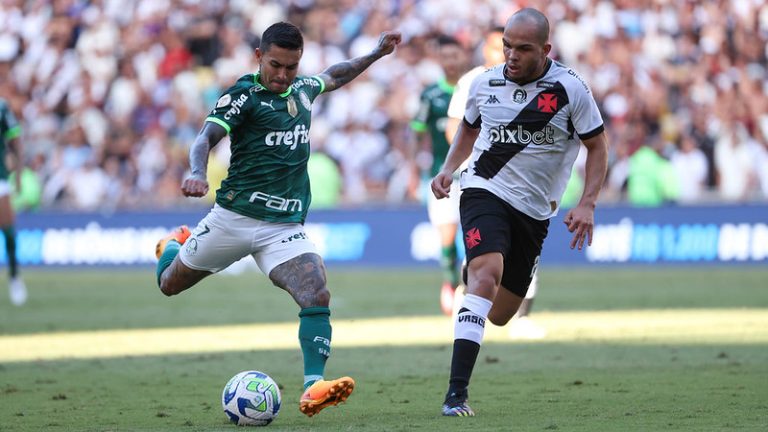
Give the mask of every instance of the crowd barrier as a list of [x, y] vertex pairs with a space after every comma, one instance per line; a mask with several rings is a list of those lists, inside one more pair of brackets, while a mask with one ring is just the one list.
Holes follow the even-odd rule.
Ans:
[[[592, 246], [583, 251], [571, 250], [569, 246], [571, 236], [563, 223], [564, 211], [552, 219], [541, 260], [542, 266], [600, 265], [728, 265], [741, 264], [764, 265], [768, 262], [768, 205], [743, 205], [739, 206], [666, 207], [650, 209], [624, 207], [600, 207], [596, 214], [597, 223]], [[19, 215], [17, 223], [18, 255], [21, 264], [29, 266], [150, 266], [155, 264], [154, 248], [156, 241], [171, 228], [183, 223], [192, 227], [206, 214], [207, 208], [196, 211], [174, 212], [122, 212], [113, 214], [40, 212]], [[318, 210], [311, 213], [305, 228], [329, 266], [396, 267], [435, 266], [440, 252], [437, 233], [428, 223], [426, 210], [422, 207]], [[4, 246], [0, 248], [0, 261], [6, 262]]]

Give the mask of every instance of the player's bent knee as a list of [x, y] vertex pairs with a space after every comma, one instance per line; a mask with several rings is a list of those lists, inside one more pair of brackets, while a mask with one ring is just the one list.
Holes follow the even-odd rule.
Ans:
[[497, 326], [503, 326], [507, 324], [511, 319], [511, 316], [494, 314], [489, 313], [488, 320], [493, 324]]
[[183, 290], [177, 288], [174, 284], [170, 282], [168, 278], [162, 278], [160, 285], [160, 290], [165, 296], [169, 297], [178, 294]]

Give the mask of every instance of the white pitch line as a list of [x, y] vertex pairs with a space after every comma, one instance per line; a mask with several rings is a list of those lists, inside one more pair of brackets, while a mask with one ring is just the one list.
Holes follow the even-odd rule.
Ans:
[[[203, 327], [161, 328], [48, 333], [0, 336], [0, 362], [94, 358], [255, 350], [298, 349], [297, 322], [293, 323], [238, 325]], [[532, 315], [536, 322], [547, 330], [547, 337], [533, 343], [569, 343], [594, 342], [643, 344], [650, 343], [713, 344], [768, 344], [768, 309], [675, 309], [671, 310], [636, 310], [572, 312], [540, 312]], [[422, 316], [418, 317], [393, 317], [374, 319], [334, 320], [333, 347], [349, 347], [436, 345], [450, 345], [453, 337], [453, 323], [449, 318], [440, 316]], [[517, 343], [508, 338], [507, 329], [487, 324], [484, 342]]]

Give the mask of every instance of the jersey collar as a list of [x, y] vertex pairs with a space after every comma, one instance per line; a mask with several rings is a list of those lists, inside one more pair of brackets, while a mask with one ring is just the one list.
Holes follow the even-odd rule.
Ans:
[[437, 84], [439, 88], [445, 92], [450, 94], [454, 93], [455, 87], [454, 85], [449, 84], [445, 78], [442, 78], [438, 80]]
[[[256, 72], [254, 75], [254, 84], [264, 90], [269, 91], [266, 87], [261, 84], [259, 80], [260, 76], [260, 72]], [[283, 97], [287, 97], [292, 92], [293, 86], [294, 85], [290, 85], [287, 90], [279, 95], [279, 96]]]

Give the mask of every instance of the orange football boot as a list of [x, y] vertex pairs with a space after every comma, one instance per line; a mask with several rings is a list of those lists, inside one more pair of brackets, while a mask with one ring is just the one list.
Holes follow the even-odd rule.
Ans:
[[169, 240], [174, 240], [182, 244], [190, 237], [191, 233], [189, 229], [186, 225], [181, 225], [173, 230], [166, 236], [159, 240], [156, 246], [156, 256], [158, 260], [161, 257], [165, 249], [167, 244]]
[[318, 413], [326, 407], [333, 406], [345, 401], [351, 394], [355, 386], [355, 381], [350, 377], [346, 376], [335, 380], [329, 381], [321, 380], [317, 381], [308, 388], [301, 397], [299, 407], [301, 412], [310, 417]]

